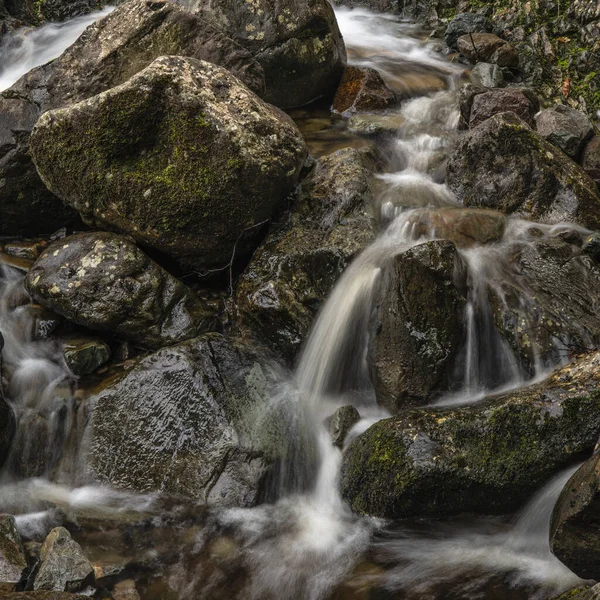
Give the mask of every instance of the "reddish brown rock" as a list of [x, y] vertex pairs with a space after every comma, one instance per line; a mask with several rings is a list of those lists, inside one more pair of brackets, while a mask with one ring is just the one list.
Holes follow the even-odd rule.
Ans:
[[521, 90], [513, 88], [507, 88], [505, 89], [492, 89], [486, 92], [475, 95], [472, 102], [469, 118], [469, 128], [475, 127], [495, 114], [506, 112], [513, 112], [531, 126], [533, 123], [534, 115], [538, 112], [540, 107], [538, 100], [533, 93], [526, 94]]
[[333, 101], [332, 110], [344, 116], [349, 116], [359, 111], [367, 111], [387, 108], [396, 101], [394, 93], [389, 89], [378, 72], [370, 68], [349, 66], [345, 68], [343, 76]]
[[468, 58], [476, 62], [485, 62], [495, 64], [502, 67], [516, 67], [519, 63], [519, 58], [515, 48], [499, 37], [493, 34], [487, 33], [474, 33], [461, 36], [458, 40], [458, 48], [459, 52]]

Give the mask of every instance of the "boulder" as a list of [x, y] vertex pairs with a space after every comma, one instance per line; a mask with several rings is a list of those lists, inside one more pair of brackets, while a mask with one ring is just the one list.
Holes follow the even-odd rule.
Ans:
[[391, 135], [395, 134], [404, 123], [405, 119], [401, 114], [395, 114], [376, 113], [372, 114], [358, 114], [351, 117], [347, 122], [348, 132], [355, 135], [373, 136], [386, 134]]
[[562, 150], [573, 159], [577, 160], [581, 154], [586, 143], [593, 136], [593, 125], [587, 115], [566, 105], [559, 104], [542, 111], [536, 115], [535, 120], [537, 133], [549, 142]]
[[250, 506], [259, 501], [265, 481], [281, 451], [286, 435], [280, 414], [269, 410], [277, 385], [276, 374], [268, 358], [254, 346], [246, 345], [218, 334], [207, 335], [163, 349], [143, 359], [117, 383], [110, 386], [88, 400], [89, 424], [84, 437], [88, 480], [120, 489], [141, 492], [159, 491], [185, 496], [209, 505]]
[[299, 349], [321, 305], [350, 261], [373, 240], [374, 232], [369, 212], [372, 198], [371, 161], [367, 153], [354, 149], [346, 148], [319, 159], [309, 177], [303, 181], [300, 198], [295, 206], [278, 221], [261, 247], [257, 250], [238, 283], [236, 301], [243, 326], [249, 328], [278, 355], [291, 362]]
[[354, 425], [360, 421], [360, 414], [354, 406], [350, 405], [338, 408], [329, 419], [328, 427], [333, 445], [341, 449], [348, 434]]
[[423, 243], [397, 255], [383, 269], [377, 303], [373, 312], [369, 350], [369, 365], [378, 403], [393, 413], [408, 405], [420, 404], [441, 390], [446, 390], [454, 368], [455, 358], [462, 346], [465, 334], [463, 317], [466, 304], [461, 282], [465, 274], [465, 265], [451, 241], [441, 240]]
[[582, 166], [584, 170], [597, 185], [600, 189], [600, 135], [596, 135], [588, 142], [583, 151]]
[[475, 65], [470, 74], [470, 78], [473, 85], [491, 88], [496, 88], [501, 87], [504, 82], [504, 77], [501, 68], [494, 64], [488, 63], [480, 62]]
[[254, 0], [250, 2], [223, 2], [219, 0], [177, 0], [180, 5], [204, 18], [214, 22], [238, 43], [249, 51], [264, 70], [266, 85], [265, 100], [279, 107], [289, 108], [303, 105], [322, 97], [331, 98], [340, 80], [346, 61], [346, 51], [332, 7], [327, 0]]
[[57, 527], [50, 532], [41, 547], [39, 562], [35, 569], [32, 590], [67, 591], [77, 591], [94, 582], [95, 578], [93, 567], [83, 553], [79, 544], [72, 539], [68, 531], [62, 527]]
[[511, 512], [516, 509], [556, 472], [591, 452], [600, 432], [600, 396], [597, 385], [600, 369], [600, 353], [595, 352], [556, 372], [547, 381], [497, 398], [467, 406], [413, 409], [377, 423], [351, 443], [344, 454], [340, 482], [342, 495], [355, 512], [393, 519], [415, 516], [434, 517], [470, 512], [486, 514]]
[[15, 518], [11, 515], [0, 515], [0, 588], [7, 586], [15, 586], [21, 579], [23, 572], [27, 565], [22, 541], [16, 527]]
[[63, 355], [66, 363], [72, 373], [77, 376], [81, 376], [89, 374], [93, 372], [110, 360], [110, 350], [107, 344], [102, 340], [90, 338], [70, 338], [63, 344]]
[[42, 255], [27, 274], [26, 287], [35, 300], [73, 322], [88, 328], [112, 333], [130, 340], [144, 347], [156, 348], [194, 337], [200, 332], [214, 328], [213, 312], [184, 285], [151, 260], [132, 243], [125, 238], [110, 233], [92, 232], [73, 235], [50, 246]]
[[384, 109], [396, 102], [395, 94], [386, 85], [378, 71], [374, 69], [366, 67], [346, 66], [343, 75], [333, 100], [332, 111], [348, 118], [356, 112]]
[[500, 67], [517, 67], [519, 64], [519, 56], [514, 47], [496, 35], [489, 33], [473, 33], [460, 36], [457, 41], [457, 47], [459, 52], [474, 62], [485, 62], [498, 65]]
[[506, 112], [512, 112], [530, 125], [533, 124], [535, 115], [539, 110], [539, 102], [537, 97], [533, 94], [514, 88], [506, 88], [502, 89], [494, 89], [475, 95], [473, 99], [469, 116], [469, 128], [475, 127], [495, 114]]
[[483, 15], [472, 13], [460, 13], [455, 15], [446, 28], [444, 35], [444, 41], [449, 48], [455, 51], [458, 51], [458, 40], [460, 37], [470, 33], [475, 33], [490, 32], [492, 29], [492, 25], [488, 18]]
[[460, 139], [448, 163], [446, 173], [448, 186], [465, 205], [493, 208], [503, 212], [546, 223], [575, 222], [592, 229], [600, 228], [600, 198], [595, 185], [580, 167], [569, 158], [531, 130], [527, 124], [512, 113], [501, 113], [493, 116], [471, 130]]
[[600, 535], [597, 526], [600, 503], [600, 454], [596, 453], [581, 466], [568, 481], [557, 501], [552, 516], [550, 532], [550, 547], [555, 556], [577, 575], [584, 579], [598, 579], [600, 575]]
[[167, 0], [134, 0], [124, 4], [109, 15], [89, 26], [76, 42], [54, 61], [32, 70], [9, 89], [0, 94], [0, 183], [0, 207], [3, 217], [0, 223], [0, 235], [21, 235], [47, 233], [74, 222], [77, 215], [46, 189], [32, 164], [29, 152], [29, 134], [42, 113], [48, 110], [69, 105], [121, 84], [161, 55], [189, 56], [224, 66], [258, 94], [263, 96], [265, 87], [263, 69], [247, 51], [225, 35], [210, 21], [190, 14]]
[[79, 211], [84, 221], [93, 227], [113, 229], [130, 235], [136, 240], [174, 257], [184, 268], [197, 270], [226, 269], [234, 254], [243, 255], [251, 250], [263, 224], [268, 221], [294, 187], [307, 154], [307, 148], [298, 129], [287, 115], [261, 100], [226, 70], [206, 62], [173, 56], [159, 58], [124, 84], [67, 108], [45, 112], [31, 134], [31, 153], [39, 173], [48, 188]]

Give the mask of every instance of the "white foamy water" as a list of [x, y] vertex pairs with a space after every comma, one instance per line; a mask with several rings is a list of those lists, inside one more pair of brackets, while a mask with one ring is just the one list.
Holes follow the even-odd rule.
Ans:
[[115, 8], [108, 6], [101, 10], [78, 17], [62, 23], [49, 23], [38, 28], [23, 28], [5, 37], [0, 45], [0, 91], [7, 89], [11, 86], [22, 76], [34, 68], [44, 64], [56, 58], [65, 50], [74, 43], [84, 30], [88, 26], [98, 19], [107, 15]]

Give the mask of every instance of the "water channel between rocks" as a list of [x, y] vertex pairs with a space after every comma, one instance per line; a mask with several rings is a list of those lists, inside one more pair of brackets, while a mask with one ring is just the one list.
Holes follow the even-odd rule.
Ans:
[[[386, 162], [385, 174], [375, 176], [378, 192], [373, 214], [381, 229], [378, 238], [347, 268], [315, 322], [295, 372], [283, 378], [277, 402], [299, 403], [298, 435], [314, 440], [317, 467], [312, 481], [300, 490], [283, 489], [278, 500], [249, 509], [216, 509], [206, 512], [188, 502], [155, 494], [135, 495], [92, 486], [72, 487], [85, 471], [85, 451], [68, 468], [57, 469], [60, 451], [74, 426], [71, 408], [74, 386], [56, 343], [35, 340], [33, 309], [23, 302], [22, 275], [13, 267], [0, 270], [0, 325], [4, 335], [3, 368], [10, 374], [10, 396], [18, 421], [16, 437], [0, 485], [0, 510], [19, 514], [17, 521], [22, 535], [35, 539], [59, 523], [69, 523], [88, 556], [103, 568], [104, 577], [135, 577], [143, 598], [336, 599], [380, 598], [433, 599], [505, 599], [548, 598], [580, 581], [550, 553], [548, 543], [549, 518], [557, 496], [574, 468], [560, 474], [547, 483], [516, 516], [395, 522], [355, 517], [344, 504], [337, 489], [342, 452], [333, 446], [322, 422], [338, 407], [354, 403], [363, 417], [350, 433], [350, 440], [388, 413], [376, 405], [366, 366], [368, 324], [384, 266], [399, 252], [437, 238], [460, 208], [444, 182], [444, 162], [457, 134], [459, 113], [455, 89], [464, 76], [464, 68], [441, 54], [416, 25], [361, 10], [337, 10], [351, 64], [376, 67], [392, 89], [406, 100], [382, 119], [389, 133], [375, 138], [352, 133], [358, 122], [382, 122], [381, 115], [358, 115], [353, 122], [330, 116], [329, 107], [306, 107], [290, 111], [316, 157], [346, 146], [375, 147]], [[548, 347], [530, 356], [526, 370], [508, 342], [497, 332], [491, 314], [489, 289], [506, 304], [506, 291], [495, 283], [511, 270], [506, 258], [512, 245], [531, 246], [532, 240], [551, 236], [570, 226], [545, 226], [509, 218], [501, 239], [485, 246], [457, 243], [469, 286], [465, 312], [466, 340], [448, 389], [436, 399], [439, 405], [475, 403], [486, 395], [527, 385], [567, 360], [570, 338], [552, 338]], [[97, 14], [59, 26], [51, 25], [4, 43], [0, 89], [7, 87], [22, 73], [62, 51]], [[511, 281], [523, 300], [514, 310], [525, 328], [535, 326], [535, 295], [516, 273]], [[46, 461], [34, 478], [23, 476], [24, 464], [43, 444], [47, 446]], [[302, 470], [308, 458], [298, 455], [285, 468]], [[40, 414], [52, 425], [38, 430]]]

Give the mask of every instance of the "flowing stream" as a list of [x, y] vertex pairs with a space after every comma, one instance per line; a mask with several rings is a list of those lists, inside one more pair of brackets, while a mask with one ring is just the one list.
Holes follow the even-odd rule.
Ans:
[[[213, 511], [187, 543], [195, 562], [180, 555], [162, 565], [164, 589], [144, 588], [143, 598], [346, 599], [364, 597], [369, 589], [386, 598], [432, 599], [469, 598], [546, 598], [580, 581], [549, 553], [548, 541], [549, 517], [555, 501], [573, 468], [553, 478], [516, 517], [391, 523], [354, 516], [343, 503], [336, 485], [343, 451], [333, 446], [323, 421], [338, 407], [353, 403], [362, 417], [349, 436], [349, 440], [388, 414], [376, 405], [366, 363], [369, 325], [382, 270], [396, 254], [439, 236], [438, 210], [457, 209], [457, 202], [443, 180], [443, 163], [457, 136], [458, 114], [456, 90], [465, 68], [449, 61], [417, 26], [363, 10], [338, 9], [337, 15], [352, 64], [376, 67], [404, 101], [394, 112], [402, 126], [378, 148], [388, 163], [387, 173], [377, 176], [378, 194], [374, 212], [382, 230], [374, 243], [351, 264], [337, 284], [315, 322], [295, 373], [290, 375], [289, 388], [303, 399], [303, 426], [315, 440], [318, 468], [308, 490], [286, 489], [276, 502], [254, 508]], [[0, 511], [19, 512], [18, 525], [25, 536], [35, 536], [66, 519], [150, 517], [159, 532], [177, 512], [165, 505], [157, 495], [133, 495], [92, 486], [75, 488], [50, 482], [66, 480], [54, 470], [57, 456], [71, 428], [74, 381], [62, 358], [60, 346], [36, 335], [38, 320], [22, 286], [22, 275], [13, 268], [0, 267], [0, 326], [5, 342], [1, 357], [9, 396], [17, 418], [17, 437], [1, 477]], [[497, 331], [492, 317], [488, 290], [493, 289], [502, 303], [505, 291], [496, 285], [499, 275], [510, 277], [523, 299], [518, 313], [528, 326], [535, 327], [535, 297], [506, 261], [507, 249], [514, 243], [528, 244], [533, 224], [511, 218], [501, 239], [492, 245], [458, 248], [470, 280], [465, 319], [467, 334], [452, 386], [436, 402], [444, 404], [471, 403], [494, 391], [516, 388], [537, 380], [567, 359], [563, 350], [570, 340], [557, 337], [548, 349], [534, 350], [531, 365], [523, 365], [510, 343]], [[34, 66], [55, 57], [103, 12], [8, 37], [0, 49], [0, 90], [7, 87]], [[209, 564], [224, 553], [243, 562], [243, 577], [234, 569], [224, 581]], [[38, 451], [40, 443], [48, 449], [45, 462], [33, 472], [22, 472], [28, 453]], [[346, 126], [326, 116], [319, 132]], [[561, 227], [535, 226], [537, 235], [553, 236]], [[165, 534], [178, 548], [183, 544], [181, 529]], [[306, 457], [297, 456], [285, 468], [299, 470]]]

